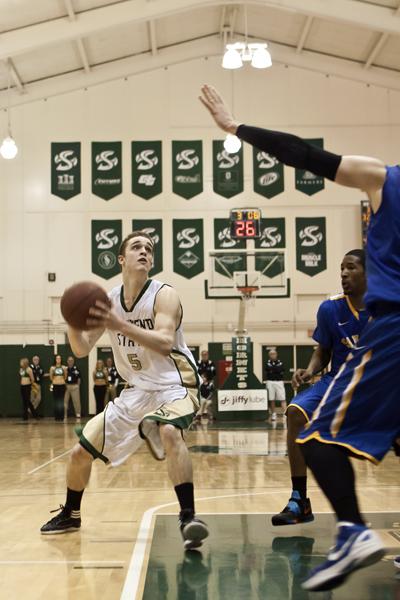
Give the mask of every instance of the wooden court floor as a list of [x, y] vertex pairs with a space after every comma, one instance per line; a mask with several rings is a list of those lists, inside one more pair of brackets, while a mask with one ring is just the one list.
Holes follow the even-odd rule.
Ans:
[[[95, 461], [90, 484], [82, 500], [82, 531], [58, 536], [40, 536], [40, 527], [65, 498], [65, 466], [69, 450], [75, 441], [74, 423], [60, 424], [50, 421], [20, 423], [15, 420], [0, 420], [0, 599], [57, 600], [123, 599], [168, 600], [224, 600], [262, 598], [270, 600], [303, 600], [315, 598], [346, 600], [399, 600], [400, 581], [396, 579], [390, 558], [400, 553], [399, 462], [391, 453], [379, 468], [364, 462], [355, 461], [362, 509], [380, 530], [389, 549], [388, 557], [368, 575], [369, 584], [351, 584], [332, 594], [305, 594], [298, 583], [310, 564], [331, 546], [332, 516], [328, 514], [317, 517], [315, 522], [301, 527], [271, 528], [269, 515], [282, 509], [287, 500], [290, 482], [282, 423], [273, 429], [265, 423], [250, 427], [246, 424], [202, 426], [186, 436], [193, 458], [198, 513], [210, 524], [210, 537], [201, 553], [187, 556], [183, 553], [175, 523], [176, 501], [167, 477], [165, 464], [155, 462], [144, 447], [120, 468], [110, 469], [99, 461]], [[330, 509], [311, 478], [309, 490], [314, 512], [330, 513]]]

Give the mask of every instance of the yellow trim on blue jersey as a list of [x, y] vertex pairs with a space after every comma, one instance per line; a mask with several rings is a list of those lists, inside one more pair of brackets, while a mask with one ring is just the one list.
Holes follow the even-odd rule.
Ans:
[[344, 296], [345, 298], [347, 303], [350, 310], [357, 320], [359, 320], [359, 313], [355, 308], [351, 302], [350, 297], [346, 295]]
[[306, 426], [307, 427], [315, 420], [319, 417], [321, 410], [325, 404], [330, 392], [336, 381], [344, 371], [347, 362], [351, 353], [350, 352], [346, 359], [346, 362], [342, 364], [338, 372], [329, 385], [327, 389], [318, 406], [314, 412], [310, 421]]
[[330, 428], [332, 437], [336, 437], [339, 432], [345, 418], [349, 406], [356, 388], [362, 378], [367, 362], [369, 362], [372, 356], [372, 350], [370, 350], [363, 355], [360, 364], [355, 367], [354, 370], [353, 375], [349, 384], [346, 388], [342, 396], [341, 402], [336, 412]]
[[331, 301], [343, 299], [345, 296], [345, 294], [344, 293], [340, 293], [329, 297], [329, 300], [333, 300]]
[[290, 407], [294, 407], [298, 409], [304, 416], [306, 418], [307, 424], [310, 420], [305, 410], [297, 404], [296, 403], [292, 401], [287, 407], [287, 408], [285, 412], [286, 415], [289, 408]]
[[339, 445], [344, 447], [348, 449], [355, 454], [357, 458], [365, 458], [378, 466], [381, 461], [377, 459], [373, 456], [368, 453], [362, 451], [349, 444], [332, 440], [327, 440], [321, 437], [321, 434], [317, 431], [304, 438], [297, 438], [295, 442], [299, 444], [303, 444], [313, 439], [315, 439], [321, 443]]

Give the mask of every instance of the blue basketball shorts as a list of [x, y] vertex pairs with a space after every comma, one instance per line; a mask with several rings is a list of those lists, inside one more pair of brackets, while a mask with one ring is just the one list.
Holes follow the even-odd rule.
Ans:
[[314, 412], [317, 408], [333, 379], [333, 375], [326, 374], [312, 386], [296, 395], [290, 403], [288, 407], [294, 407], [301, 411], [308, 423], [310, 421]]
[[368, 324], [360, 338], [357, 349], [352, 350], [329, 387], [323, 399], [297, 440], [300, 444], [315, 439], [324, 443], [337, 444], [348, 448], [354, 456], [367, 459], [378, 465], [400, 433], [400, 400], [399, 385], [400, 363], [400, 313], [390, 313], [374, 319]]

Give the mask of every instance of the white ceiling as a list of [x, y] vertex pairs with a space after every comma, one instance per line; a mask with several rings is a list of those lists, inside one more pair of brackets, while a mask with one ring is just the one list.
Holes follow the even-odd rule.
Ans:
[[400, 90], [400, 0], [133, 0], [0, 0], [0, 102], [3, 106], [8, 79], [7, 64], [10, 68], [12, 92], [10, 104], [19, 104], [141, 72], [207, 56], [222, 56], [223, 40], [242, 39], [245, 33], [245, 9], [247, 13], [249, 38], [269, 42], [273, 61]]

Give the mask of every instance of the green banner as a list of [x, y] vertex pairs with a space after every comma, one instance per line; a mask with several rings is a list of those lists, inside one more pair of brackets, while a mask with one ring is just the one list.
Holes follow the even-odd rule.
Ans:
[[[316, 175], [311, 172], [307, 170], [301, 169], [295, 169], [295, 185], [296, 189], [310, 196], [324, 189], [324, 178]], [[307, 142], [319, 148], [323, 148], [323, 138], [318, 138], [316, 139], [310, 139], [304, 140]]]
[[284, 190], [284, 165], [273, 156], [265, 152], [253, 147], [253, 184], [255, 192], [267, 198], [271, 198], [283, 192]]
[[190, 279], [204, 271], [204, 250], [203, 219], [173, 219], [173, 268], [174, 272], [188, 279]]
[[132, 142], [131, 146], [132, 168], [132, 193], [147, 200], [161, 193], [162, 191], [162, 141], [141, 141], [139, 142]]
[[227, 277], [232, 277], [234, 271], [242, 271], [246, 270], [247, 261], [245, 255], [235, 253], [229, 254], [230, 249], [246, 249], [246, 241], [244, 240], [232, 239], [230, 235], [230, 219], [216, 218], [214, 220], [214, 248], [217, 249], [226, 250], [227, 254], [220, 257], [214, 260], [215, 271]]
[[59, 142], [55, 143], [51, 143], [51, 193], [65, 200], [67, 200], [81, 193], [81, 146], [80, 142]]
[[327, 266], [326, 247], [326, 221], [325, 217], [310, 217], [306, 218], [296, 218], [296, 269], [311, 277], [325, 270]]
[[108, 200], [122, 193], [122, 142], [92, 142], [92, 193], [97, 196], [105, 200]]
[[149, 276], [152, 277], [163, 270], [163, 238], [162, 219], [154, 219], [146, 220], [134, 219], [132, 222], [132, 231], [136, 231], [138, 230], [146, 232], [152, 238], [154, 245], [154, 256], [153, 267], [149, 273]]
[[192, 141], [172, 141], [172, 162], [173, 184], [173, 192], [182, 197], [189, 199], [199, 194], [203, 191], [203, 167], [202, 144], [202, 140], [196, 140]]
[[92, 220], [92, 272], [101, 277], [107, 280], [120, 273], [120, 266], [117, 259], [119, 249], [122, 239], [122, 220]]
[[262, 389], [264, 386], [255, 375], [253, 371], [253, 345], [249, 336], [238, 336], [232, 338], [232, 370], [228, 377], [223, 384], [222, 389], [234, 390], [243, 389]]
[[229, 198], [243, 192], [243, 151], [242, 146], [237, 153], [228, 153], [223, 146], [224, 140], [213, 140], [213, 188], [214, 192], [226, 198]]
[[[259, 249], [282, 249], [286, 247], [285, 222], [285, 218], [262, 218], [261, 223], [261, 237], [255, 239], [255, 247]], [[267, 277], [272, 278], [284, 272], [285, 268], [284, 254], [281, 252], [274, 253], [270, 252], [264, 256], [257, 256], [255, 262], [255, 268], [260, 271]]]

